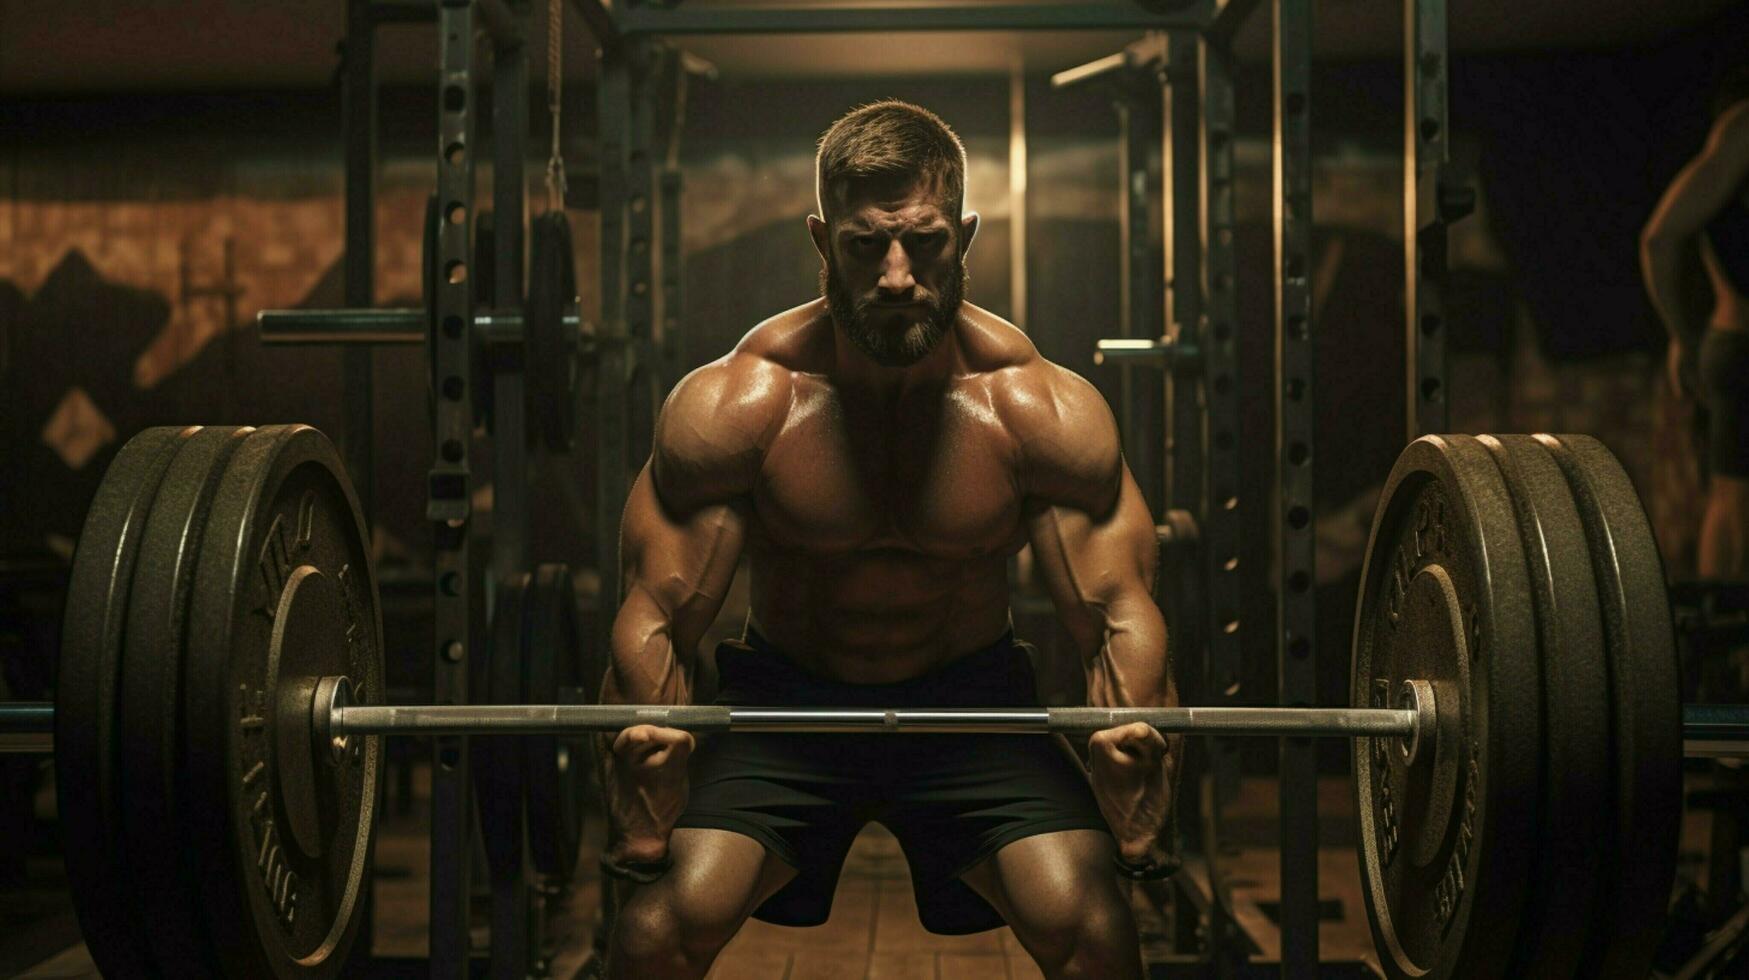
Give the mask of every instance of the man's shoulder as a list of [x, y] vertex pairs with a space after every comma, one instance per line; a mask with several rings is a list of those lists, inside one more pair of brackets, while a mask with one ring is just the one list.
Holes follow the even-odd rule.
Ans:
[[986, 374], [994, 407], [1019, 449], [1029, 493], [1055, 502], [1072, 503], [1086, 507], [1103, 501], [1122, 478], [1121, 448], [1114, 417], [1100, 391], [1078, 374], [1043, 357], [1025, 336], [1015, 329], [1025, 347], [1010, 343], [1011, 359]]
[[992, 401], [1010, 425], [1029, 435], [1041, 435], [1067, 427], [1071, 430], [1110, 418], [1110, 412], [1097, 388], [1077, 373], [1044, 357], [1027, 336], [1016, 328], [1004, 324], [1006, 331], [992, 330], [985, 332], [988, 348], [982, 373], [993, 394]]

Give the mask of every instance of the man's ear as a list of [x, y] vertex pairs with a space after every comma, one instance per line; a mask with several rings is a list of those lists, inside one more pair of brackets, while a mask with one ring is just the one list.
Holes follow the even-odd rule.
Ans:
[[810, 236], [823, 263], [829, 263], [829, 249], [828, 226], [825, 220], [817, 215], [809, 214], [806, 219]]
[[962, 259], [969, 249], [980, 225], [980, 215], [976, 212], [968, 212], [963, 217], [961, 223], [961, 240], [959, 249]]

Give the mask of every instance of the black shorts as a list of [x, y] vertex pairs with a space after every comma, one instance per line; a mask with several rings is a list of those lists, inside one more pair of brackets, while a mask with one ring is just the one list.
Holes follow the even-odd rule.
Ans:
[[1709, 329], [1703, 338], [1699, 349], [1697, 369], [1700, 392], [1708, 411], [1708, 460], [1711, 473], [1732, 477], [1749, 477], [1749, 331]]
[[[930, 932], [961, 935], [1003, 925], [997, 912], [957, 877], [1009, 843], [1029, 836], [1070, 829], [1109, 831], [1077, 763], [1057, 739], [1033, 734], [837, 734], [736, 733], [702, 736], [690, 763], [690, 803], [676, 826], [727, 830], [750, 836], [798, 874], [754, 912], [756, 918], [783, 925], [817, 925], [827, 921], [843, 860], [859, 830], [870, 821], [882, 823], [896, 836], [909, 864], [921, 923]], [[1038, 704], [1027, 648], [1007, 635], [989, 648], [962, 657], [932, 673], [895, 684], [861, 685], [828, 680], [808, 673], [750, 630], [746, 642], [726, 641], [717, 650], [721, 692], [714, 703], [756, 706], [881, 707], [1012, 707]]]

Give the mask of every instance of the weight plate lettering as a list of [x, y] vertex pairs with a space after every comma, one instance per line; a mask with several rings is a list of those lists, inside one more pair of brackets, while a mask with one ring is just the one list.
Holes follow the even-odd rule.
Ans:
[[1359, 738], [1353, 748], [1363, 890], [1381, 963], [1391, 978], [1504, 976], [1523, 913], [1533, 852], [1538, 768], [1540, 677], [1533, 653], [1538, 636], [1519, 528], [1508, 491], [1490, 455], [1477, 444], [1428, 435], [1407, 446], [1387, 480], [1373, 523], [1356, 615], [1351, 692], [1355, 706], [1395, 706], [1406, 679], [1426, 679], [1434, 690], [1438, 718], [1434, 752], [1422, 745], [1411, 763], [1398, 739]]
[[361, 737], [339, 759], [315, 743], [310, 711], [314, 682], [319, 676], [342, 675], [352, 680], [354, 704], [381, 703], [384, 689], [379, 605], [362, 514], [333, 447], [319, 432], [303, 425], [265, 426], [246, 438], [224, 471], [203, 538], [189, 615], [191, 639], [184, 676], [187, 729], [188, 839], [196, 842], [204, 911], [224, 975], [294, 978], [336, 977], [342, 970], [362, 913], [380, 785], [381, 738]]

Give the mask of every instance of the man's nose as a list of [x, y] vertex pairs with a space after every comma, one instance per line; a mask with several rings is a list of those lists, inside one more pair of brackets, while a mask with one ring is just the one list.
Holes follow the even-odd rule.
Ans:
[[882, 293], [902, 298], [908, 297], [915, 285], [910, 259], [901, 243], [896, 238], [890, 242], [887, 251], [882, 260], [881, 275], [878, 286]]

